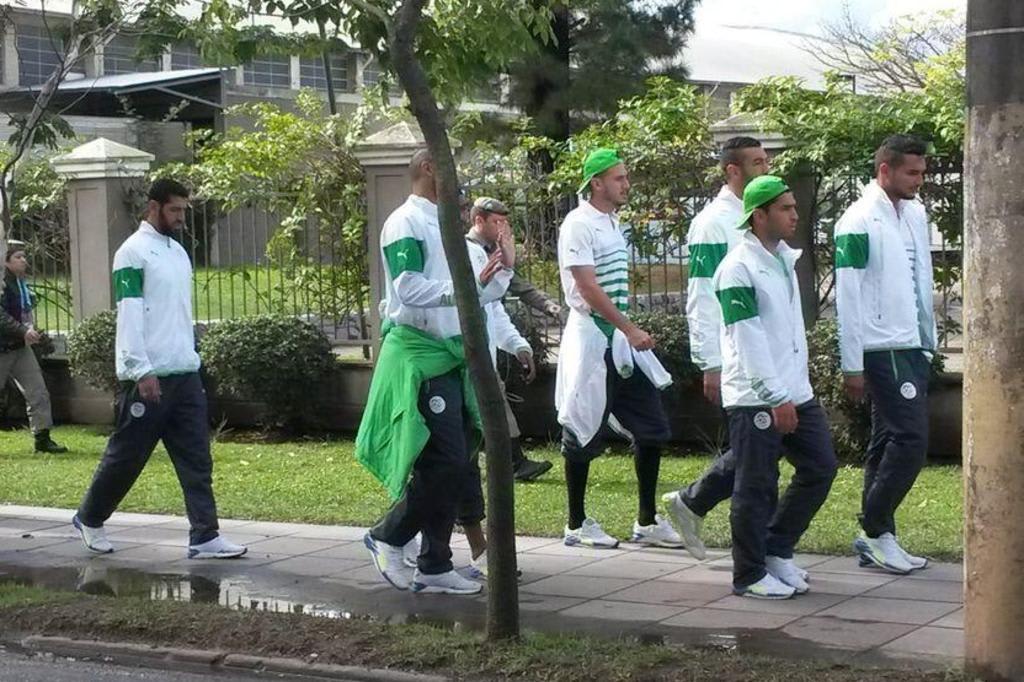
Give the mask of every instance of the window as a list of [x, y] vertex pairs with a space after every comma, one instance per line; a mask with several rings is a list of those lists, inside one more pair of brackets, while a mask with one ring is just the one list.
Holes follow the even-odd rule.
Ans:
[[179, 43], [172, 46], [171, 55], [171, 70], [182, 70], [202, 68], [208, 65], [202, 58], [197, 48], [193, 45], [186, 43]]
[[290, 56], [269, 55], [256, 58], [244, 65], [244, 72], [245, 84], [258, 86], [287, 88], [291, 88]]
[[16, 29], [16, 46], [18, 57], [19, 83], [23, 86], [31, 86], [43, 84], [53, 72], [60, 67], [63, 48], [61, 39], [55, 35], [51, 38], [50, 34], [45, 28], [19, 25]]
[[153, 58], [138, 61], [136, 56], [138, 48], [136, 38], [118, 35], [103, 47], [103, 61], [104, 75], [126, 74], [140, 72], [151, 72], [160, 70], [160, 60]]
[[[300, 57], [300, 82], [302, 87], [311, 87], [321, 91], [327, 90], [322, 57]], [[348, 55], [331, 54], [331, 74], [335, 92], [345, 92], [349, 91], [348, 82]]]
[[[376, 60], [369, 56], [364, 63], [363, 70], [363, 83], [364, 87], [370, 87], [378, 84], [384, 74]], [[403, 91], [396, 78], [391, 77], [390, 80], [389, 94], [393, 96], [401, 96]]]

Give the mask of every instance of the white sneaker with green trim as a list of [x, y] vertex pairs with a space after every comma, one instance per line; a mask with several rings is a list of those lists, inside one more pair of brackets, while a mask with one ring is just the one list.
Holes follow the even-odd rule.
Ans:
[[795, 592], [793, 587], [784, 583], [769, 572], [766, 572], [765, 576], [758, 581], [744, 588], [734, 588], [734, 593], [741, 596], [752, 598], [768, 600], [779, 600], [788, 599], [794, 596]]
[[616, 548], [619, 543], [617, 539], [605, 533], [599, 523], [592, 519], [586, 518], [578, 529], [570, 529], [567, 525], [564, 530], [564, 545], [569, 546], [583, 545], [588, 547], [611, 549]]
[[870, 538], [863, 534], [854, 541], [854, 549], [860, 556], [862, 563], [866, 561], [873, 565], [898, 575], [906, 575], [912, 571], [913, 567], [897, 544], [894, 536], [890, 533], [884, 533], [877, 538]]
[[770, 574], [774, 576], [783, 583], [793, 588], [796, 594], [803, 594], [809, 592], [809, 586], [806, 581], [806, 572], [799, 568], [792, 559], [786, 559], [774, 556], [767, 556], [765, 564], [766, 568]]
[[676, 523], [681, 535], [685, 548], [695, 559], [702, 560], [706, 559], [706, 548], [700, 536], [704, 519], [689, 509], [677, 491], [663, 495], [662, 499], [666, 504], [667, 510]]

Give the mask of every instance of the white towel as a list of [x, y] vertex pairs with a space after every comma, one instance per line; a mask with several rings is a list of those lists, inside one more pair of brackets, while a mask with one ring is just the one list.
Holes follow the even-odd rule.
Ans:
[[653, 351], [649, 350], [638, 351], [631, 347], [624, 334], [616, 329], [612, 338], [612, 355], [613, 363], [621, 377], [628, 378], [633, 375], [634, 367], [639, 367], [640, 371], [647, 377], [656, 388], [663, 390], [673, 383], [672, 377], [662, 365]]

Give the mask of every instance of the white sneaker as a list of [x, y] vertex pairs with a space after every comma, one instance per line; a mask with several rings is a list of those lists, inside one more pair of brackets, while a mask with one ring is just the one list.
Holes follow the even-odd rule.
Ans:
[[419, 554], [421, 550], [421, 534], [417, 533], [403, 548], [403, 564], [408, 567], [414, 569], [416, 568]]
[[247, 547], [235, 544], [227, 540], [223, 536], [219, 535], [208, 542], [189, 546], [187, 555], [189, 559], [227, 559], [240, 557], [247, 552]]
[[662, 500], [666, 503], [668, 512], [675, 521], [680, 531], [685, 548], [695, 559], [702, 560], [706, 559], [706, 549], [700, 535], [704, 518], [695, 513], [686, 506], [678, 492], [672, 492], [662, 496]]
[[631, 542], [654, 547], [677, 548], [685, 547], [683, 539], [668, 520], [660, 515], [656, 515], [654, 525], [642, 526], [635, 521], [631, 538]]
[[894, 574], [905, 575], [912, 571], [913, 567], [905, 557], [891, 533], [885, 533], [877, 538], [872, 538], [862, 535], [855, 540], [854, 549], [860, 555], [862, 562], [866, 560], [872, 564]]
[[453, 570], [445, 573], [434, 575], [423, 574], [418, 569], [414, 575], [411, 585], [412, 591], [418, 593], [435, 593], [469, 595], [476, 594], [482, 591], [483, 585], [479, 582], [465, 578]]
[[364, 544], [370, 552], [375, 567], [380, 575], [392, 586], [400, 590], [407, 590], [412, 582], [413, 572], [404, 563], [404, 548], [387, 544], [374, 538], [367, 532], [364, 536]]
[[894, 535], [894, 541], [898, 550], [902, 555], [905, 560], [909, 563], [914, 570], [918, 570], [926, 568], [929, 562], [928, 558], [909, 554], [899, 543], [897, 538]]
[[808, 592], [809, 586], [806, 581], [806, 572], [799, 568], [792, 559], [785, 559], [774, 556], [767, 556], [765, 564], [768, 572], [783, 583], [793, 588], [796, 594], [804, 594]]
[[115, 550], [107, 538], [104, 527], [99, 527], [95, 528], [84, 525], [76, 514], [72, 520], [73, 527], [78, 531], [85, 547], [89, 550], [96, 553], [111, 553]]
[[794, 596], [795, 592], [793, 587], [784, 583], [769, 572], [767, 572], [764, 577], [755, 583], [750, 585], [745, 588], [734, 588], [734, 593], [746, 597], [769, 600], [777, 600], [788, 599]]
[[[485, 580], [488, 578], [487, 559], [487, 553], [485, 552], [475, 559], [471, 559], [467, 574], [470, 579], [477, 580]], [[517, 568], [516, 575], [517, 580], [522, 580], [522, 570]]]
[[573, 530], [566, 526], [564, 530], [564, 544], [568, 546], [581, 545], [596, 548], [616, 548], [620, 541], [604, 532], [600, 525], [593, 519], [587, 518], [583, 522], [580, 528]]

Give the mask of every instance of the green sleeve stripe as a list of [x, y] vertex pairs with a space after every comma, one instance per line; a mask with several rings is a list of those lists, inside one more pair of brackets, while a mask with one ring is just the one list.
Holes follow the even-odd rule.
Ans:
[[689, 254], [689, 278], [712, 277], [728, 251], [728, 243], [699, 243], [690, 245]]
[[611, 252], [599, 255], [595, 255], [594, 259], [596, 265], [606, 265], [615, 260], [621, 259], [622, 260], [627, 260], [626, 252], [622, 250], [616, 250]]
[[753, 287], [730, 287], [716, 291], [723, 313], [723, 322], [727, 325], [758, 316], [758, 310], [755, 291]]
[[595, 266], [595, 273], [599, 275], [606, 274], [610, 272], [623, 271], [623, 272], [628, 271], [628, 261], [624, 258], [618, 261], [613, 261], [599, 266]]
[[625, 298], [629, 296], [629, 292], [628, 289], [622, 288], [616, 288], [614, 289], [603, 289], [608, 297], [612, 299], [617, 297], [621, 297]]
[[835, 239], [835, 264], [836, 268], [848, 267], [858, 269], [866, 269], [869, 253], [869, 236], [865, 233], [838, 234]]
[[411, 237], [404, 237], [383, 247], [386, 262], [392, 281], [405, 272], [417, 272], [422, 273], [424, 269], [424, 255], [422, 242]]
[[143, 294], [143, 290], [144, 276], [143, 269], [127, 267], [114, 270], [112, 277], [116, 303], [126, 298], [142, 298]]
[[607, 288], [612, 286], [621, 284], [628, 285], [629, 281], [628, 277], [617, 277], [619, 278], [605, 279], [604, 280], [600, 279], [598, 281], [599, 285], [603, 288]]

